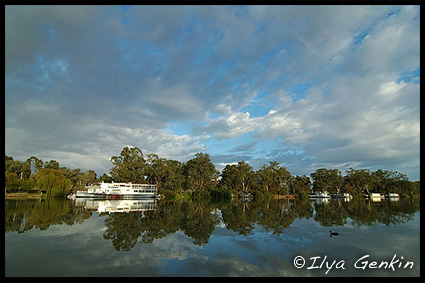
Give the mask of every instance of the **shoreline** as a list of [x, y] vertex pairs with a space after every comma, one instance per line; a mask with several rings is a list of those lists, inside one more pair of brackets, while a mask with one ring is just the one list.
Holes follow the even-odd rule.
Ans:
[[42, 194], [40, 193], [6, 193], [5, 195], [5, 199], [40, 199], [42, 198]]

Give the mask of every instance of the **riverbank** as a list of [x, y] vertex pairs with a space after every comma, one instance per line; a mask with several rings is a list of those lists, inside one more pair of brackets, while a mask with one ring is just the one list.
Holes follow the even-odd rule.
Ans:
[[42, 193], [33, 193], [22, 192], [18, 193], [6, 193], [5, 195], [5, 199], [41, 199], [42, 195]]

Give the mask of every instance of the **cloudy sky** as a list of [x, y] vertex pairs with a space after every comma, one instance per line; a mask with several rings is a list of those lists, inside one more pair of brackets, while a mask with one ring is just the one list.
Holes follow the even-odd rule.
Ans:
[[226, 165], [245, 160], [256, 169], [270, 161], [277, 161], [294, 175], [309, 174], [322, 167], [340, 169], [344, 175], [348, 168], [393, 170], [406, 174], [410, 180], [419, 180], [420, 152], [420, 6], [5, 6], [5, 153], [20, 161], [34, 155], [45, 161], [55, 159], [63, 166], [85, 170], [93, 169], [99, 174], [108, 173], [112, 165], [109, 158], [128, 146], [140, 147], [144, 154], [154, 153], [164, 158], [188, 161], [198, 152], [208, 153], [219, 171]]

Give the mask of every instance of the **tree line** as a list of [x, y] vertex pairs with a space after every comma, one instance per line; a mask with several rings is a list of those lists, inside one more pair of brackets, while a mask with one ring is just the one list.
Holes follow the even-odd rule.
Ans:
[[44, 193], [50, 196], [56, 196], [61, 197], [67, 195], [73, 189], [84, 189], [89, 183], [98, 181], [96, 174], [93, 170], [82, 171], [78, 168], [72, 170], [66, 167], [59, 167], [59, 163], [55, 160], [46, 161], [44, 162], [40, 159], [34, 156], [32, 156], [25, 161], [14, 160], [13, 157], [5, 155], [5, 193], [25, 192], [34, 193]]
[[350, 168], [343, 177], [341, 170], [321, 168], [307, 176], [295, 176], [277, 162], [272, 161], [256, 170], [248, 163], [240, 160], [237, 164], [228, 165], [220, 172], [215, 167], [207, 153], [197, 153], [194, 158], [184, 162], [162, 158], [155, 154], [144, 155], [138, 147], [125, 147], [118, 156], [111, 156], [112, 167], [108, 176], [105, 172], [99, 179], [93, 170], [82, 171], [78, 168], [72, 170], [66, 167], [59, 167], [59, 163], [54, 160], [44, 162], [36, 157], [32, 156], [23, 162], [13, 160], [13, 157], [5, 156], [5, 165], [6, 192], [27, 191], [39, 191], [58, 196], [66, 195], [72, 190], [82, 189], [89, 184], [99, 182], [124, 182], [156, 184], [160, 193], [187, 193], [193, 196], [207, 196], [213, 198], [230, 198], [241, 193], [250, 193], [257, 197], [268, 197], [272, 195], [295, 195], [304, 197], [313, 191], [326, 191], [330, 193], [341, 193], [346, 192], [356, 196], [367, 195], [371, 193], [397, 193], [403, 196], [412, 196], [420, 193], [420, 181], [410, 182], [406, 175], [395, 171], [359, 169]]

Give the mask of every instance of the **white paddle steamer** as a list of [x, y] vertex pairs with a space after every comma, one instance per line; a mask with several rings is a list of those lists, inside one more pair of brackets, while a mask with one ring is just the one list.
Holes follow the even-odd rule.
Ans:
[[116, 183], [114, 182], [110, 183], [106, 183], [102, 182], [99, 186], [93, 186], [87, 187], [87, 190], [81, 191], [77, 191], [75, 197], [80, 198], [106, 197], [127, 198], [141, 197], [148, 198], [154, 198], [158, 197], [157, 190], [157, 186], [150, 184], [143, 184], [121, 183]]

